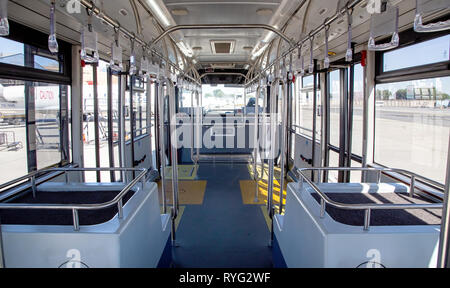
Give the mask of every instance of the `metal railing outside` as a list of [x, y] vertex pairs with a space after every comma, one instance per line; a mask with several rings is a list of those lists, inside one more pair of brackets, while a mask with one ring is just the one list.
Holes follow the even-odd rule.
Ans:
[[75, 231], [80, 231], [79, 217], [78, 212], [81, 210], [99, 210], [109, 208], [115, 205], [118, 207], [118, 215], [119, 219], [123, 219], [123, 197], [141, 181], [143, 189], [146, 181], [147, 169], [123, 168], [53, 168], [51, 169], [37, 171], [4, 184], [0, 185], [0, 190], [22, 182], [28, 180], [31, 184], [33, 195], [36, 198], [37, 186], [49, 181], [50, 179], [43, 181], [36, 181], [40, 174], [41, 175], [54, 172], [62, 172], [65, 177], [65, 183], [69, 182], [68, 174], [75, 172], [137, 172], [141, 172], [138, 176], [127, 184], [115, 198], [107, 202], [98, 204], [80, 204], [74, 205], [68, 204], [64, 205], [56, 204], [24, 204], [0, 203], [0, 209], [42, 210], [71, 210], [73, 217], [73, 226]]
[[[410, 176], [410, 187], [409, 196], [414, 198], [415, 192], [415, 186], [416, 180], [427, 180], [426, 178], [409, 171], [401, 169], [387, 168], [305, 168], [296, 170], [300, 177], [299, 181], [302, 186], [305, 182], [321, 197], [320, 204], [321, 208], [320, 213], [321, 218], [325, 218], [326, 208], [327, 205], [340, 209], [349, 210], [365, 210], [364, 223], [364, 230], [367, 231], [370, 229], [370, 219], [372, 210], [397, 210], [420, 209], [443, 209], [443, 203], [427, 204], [348, 204], [337, 202], [331, 199], [311, 180], [303, 173], [310, 171], [318, 171], [320, 180], [322, 171], [347, 171], [373, 172], [377, 173], [377, 184], [381, 183], [381, 177], [384, 172], [395, 172]], [[444, 185], [440, 184], [438, 185], [442, 186]]]

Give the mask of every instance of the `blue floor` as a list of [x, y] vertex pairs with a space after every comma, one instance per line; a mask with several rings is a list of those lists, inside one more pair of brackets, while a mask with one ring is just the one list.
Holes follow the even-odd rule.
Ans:
[[182, 217], [177, 233], [177, 241], [178, 247], [174, 248], [173, 254], [175, 267], [183, 268], [272, 268], [272, 257], [270, 244], [270, 233], [260, 206], [254, 205], [243, 205], [240, 189], [240, 180], [250, 180], [247, 165], [237, 164], [201, 164], [198, 173], [198, 179], [208, 181], [203, 205], [193, 206], [187, 206]]

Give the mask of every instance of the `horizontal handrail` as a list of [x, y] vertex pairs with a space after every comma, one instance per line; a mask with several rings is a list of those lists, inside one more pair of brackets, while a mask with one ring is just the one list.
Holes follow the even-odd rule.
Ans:
[[[73, 172], [99, 172], [97, 171], [106, 172], [130, 172], [134, 171], [136, 172], [140, 171], [141, 173], [134, 179], [113, 199], [107, 202], [98, 204], [26, 204], [4, 203], [0, 203], [0, 209], [4, 209], [9, 210], [13, 209], [30, 210], [72, 210], [74, 223], [73, 223], [75, 231], [79, 231], [79, 227], [78, 210], [99, 210], [108, 208], [118, 204], [119, 219], [123, 219], [123, 198], [134, 186], [140, 182], [142, 182], [142, 188], [144, 188], [147, 169], [143, 168], [53, 168], [34, 172], [7, 183], [6, 184], [16, 181], [16, 183], [29, 179], [35, 179], [36, 176], [43, 173], [58, 172], [68, 173]], [[33, 187], [33, 193], [35, 193], [35, 187]], [[7, 186], [16, 184], [13, 183]]]
[[39, 175], [54, 172], [98, 172], [96, 171], [107, 172], [115, 171], [124, 172], [129, 172], [141, 170], [143, 168], [120, 168], [116, 167], [110, 168], [82, 168], [74, 167], [66, 168], [63, 167], [59, 168], [53, 168], [35, 171], [0, 185], [0, 190], [13, 185], [22, 183], [19, 183], [25, 180], [30, 180], [31, 178], [39, 176]]
[[[297, 125], [293, 125], [291, 126], [297, 129], [306, 130], [304, 131], [311, 132], [312, 134], [313, 130], [311, 129], [310, 129]], [[295, 130], [294, 128], [293, 130]]]
[[[331, 199], [311, 180], [303, 172], [312, 171], [319, 171], [319, 180], [320, 178], [320, 172], [325, 171], [350, 171], [373, 172], [378, 172], [378, 183], [380, 183], [382, 172], [396, 172], [411, 176], [410, 191], [409, 193], [412, 198], [415, 193], [415, 183], [416, 179], [428, 180], [426, 178], [409, 171], [403, 169], [387, 168], [357, 168], [359, 167], [346, 168], [340, 167], [342, 168], [304, 168], [296, 170], [301, 177], [300, 181], [308, 183], [312, 188], [321, 198], [321, 210], [320, 215], [322, 219], [325, 215], [326, 205], [329, 205], [339, 209], [350, 210], [365, 210], [364, 230], [369, 230], [370, 226], [370, 215], [372, 210], [397, 210], [420, 209], [443, 209], [443, 203], [429, 204], [347, 204], [338, 202]], [[442, 183], [438, 185], [443, 187]]]

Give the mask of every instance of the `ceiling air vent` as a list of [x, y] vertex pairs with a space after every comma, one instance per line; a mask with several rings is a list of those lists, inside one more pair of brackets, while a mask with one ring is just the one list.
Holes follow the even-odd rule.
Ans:
[[233, 63], [211, 63], [211, 67], [214, 69], [234, 69], [236, 65]]
[[213, 54], [231, 54], [234, 52], [235, 42], [236, 41], [222, 40], [218, 41], [212, 40], [211, 42], [211, 46]]

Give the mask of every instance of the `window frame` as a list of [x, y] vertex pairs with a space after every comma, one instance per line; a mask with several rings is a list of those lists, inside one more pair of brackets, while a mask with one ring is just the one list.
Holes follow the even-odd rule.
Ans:
[[[418, 66], [402, 69], [386, 72], [383, 71], [384, 63], [384, 54], [393, 51], [445, 36], [450, 34], [448, 31], [443, 31], [431, 33], [417, 33], [412, 29], [400, 33], [400, 45], [395, 49], [387, 51], [379, 51], [375, 53], [375, 92], [378, 85], [394, 83], [446, 77], [450, 77], [450, 60], [442, 62]], [[375, 161], [376, 143], [377, 107], [376, 106], [377, 98], [375, 95], [372, 105], [374, 105], [373, 121], [374, 125], [373, 134], [373, 144], [372, 159], [370, 159], [374, 166], [383, 167], [388, 167]], [[407, 176], [402, 173], [384, 173], [389, 177], [399, 181], [402, 181]], [[427, 183], [419, 180], [416, 181], [421, 184], [439, 191], [443, 190], [432, 183], [437, 181], [424, 177], [431, 182]], [[442, 17], [443, 20], [448, 18], [450, 14]]]
[[[71, 44], [58, 39], [59, 49], [58, 58], [63, 72], [61, 73], [53, 72], [30, 67], [25, 67], [2, 63], [0, 63], [0, 78], [18, 80], [37, 82], [41, 82], [71, 86], [72, 82], [72, 67], [71, 56], [72, 58]], [[48, 50], [48, 35], [28, 27], [22, 25], [12, 21], [10, 21], [10, 27], [11, 35], [4, 37], [4, 38], [32, 46], [39, 49]]]
[[[353, 147], [347, 147], [349, 139], [353, 139], [354, 123], [353, 124], [354, 115], [350, 115], [350, 112], [354, 114], [354, 95], [355, 89], [354, 85], [350, 85], [350, 83], [354, 78], [354, 67], [362, 62], [362, 53], [356, 53], [353, 58], [353, 62], [348, 62], [343, 58], [331, 63], [332, 68], [325, 72], [327, 75], [327, 91], [325, 91], [327, 104], [327, 125], [325, 133], [329, 134], [331, 126], [330, 121], [330, 114], [331, 110], [330, 99], [331, 88], [330, 81], [330, 74], [334, 71], [339, 71], [340, 77], [340, 94], [342, 94], [347, 88], [347, 95], [340, 95], [340, 110], [339, 116], [341, 120], [340, 122], [345, 119], [346, 124], [340, 123], [339, 134], [339, 148], [331, 143], [331, 137], [327, 137], [327, 143], [324, 143], [325, 147], [326, 155], [322, 155], [326, 158], [326, 166], [329, 167], [330, 161], [329, 154], [333, 152], [340, 154], [339, 157], [339, 163], [345, 167], [351, 167], [352, 161], [362, 164], [363, 162], [363, 156], [357, 155], [353, 153]], [[340, 173], [340, 181], [345, 182], [351, 179], [351, 172]], [[328, 173], [324, 173], [324, 179], [328, 179]], [[350, 100], [352, 100], [351, 107], [351, 111], [349, 108]], [[350, 95], [353, 95], [353, 99], [350, 99]], [[345, 142], [345, 147], [341, 148], [341, 147]], [[350, 156], [347, 150], [350, 148]], [[353, 69], [353, 74], [351, 73], [351, 69]], [[353, 87], [353, 91], [349, 90]], [[342, 105], [348, 106], [344, 108]], [[350, 131], [351, 135], [347, 135]], [[343, 128], [347, 125], [346, 129]]]
[[[26, 141], [25, 149], [27, 154], [27, 162], [28, 172], [41, 171], [53, 167], [61, 167], [69, 165], [72, 161], [70, 148], [68, 144], [70, 142], [69, 123], [73, 118], [69, 115], [69, 96], [72, 83], [72, 45], [58, 38], [59, 50], [58, 57], [62, 73], [48, 71], [31, 67], [24, 67], [10, 64], [0, 63], [0, 79], [24, 81], [25, 89], [24, 99], [25, 103]], [[61, 129], [60, 136], [60, 147], [61, 160], [53, 165], [37, 169], [38, 165], [37, 150], [32, 150], [36, 143], [30, 143], [29, 133], [37, 133], [33, 129], [34, 120], [37, 116], [31, 112], [37, 113], [34, 106], [34, 101], [29, 101], [26, 90], [34, 86], [30, 83], [39, 83], [59, 86], [59, 124]], [[25, 45], [25, 51], [27, 45], [37, 49], [48, 51], [48, 35], [10, 20], [10, 35], [3, 38], [18, 42]], [[27, 63], [27, 54], [24, 50], [24, 62]]]
[[[147, 118], [148, 112], [141, 109], [144, 108], [140, 105], [147, 105], [147, 102], [142, 101], [142, 103], [135, 99], [137, 93], [141, 93], [148, 102], [148, 96], [150, 91], [147, 90], [148, 82], [149, 80], [144, 78], [140, 76], [133, 76], [127, 75], [127, 83], [126, 90], [130, 95], [130, 103], [124, 103], [129, 105], [133, 103], [130, 107], [130, 131], [125, 131], [125, 134], [130, 133], [130, 140], [126, 141], [126, 145], [132, 142], [131, 138], [135, 142], [136, 142], [145, 137], [149, 136], [151, 132], [151, 126], [149, 120], [148, 118], [146, 122], [146, 127], [142, 127], [143, 121], [143, 117]], [[136, 110], [136, 115], [132, 117], [133, 111], [131, 111], [131, 107]], [[133, 80], [138, 81], [140, 86], [134, 85]], [[139, 103], [139, 107], [136, 107], [135, 103]], [[139, 123], [140, 128], [137, 128]], [[142, 132], [145, 130], [145, 133]]]
[[[442, 62], [407, 68], [386, 72], [384, 72], [384, 54], [389, 52], [408, 47], [445, 36], [450, 35], [448, 31], [444, 31], [431, 33], [417, 33], [412, 29], [399, 33], [400, 40], [400, 44], [396, 49], [385, 51], [377, 51], [375, 54], [375, 84], [386, 84], [390, 83], [424, 79], [450, 76], [450, 60]], [[444, 17], [443, 19], [448, 19]]]

